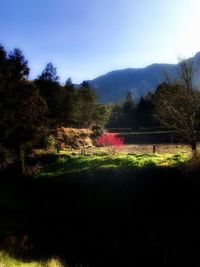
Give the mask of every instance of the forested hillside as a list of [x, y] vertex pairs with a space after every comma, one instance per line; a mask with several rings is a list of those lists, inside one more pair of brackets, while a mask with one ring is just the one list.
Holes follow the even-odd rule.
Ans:
[[[176, 64], [153, 64], [144, 68], [131, 68], [122, 70], [118, 70], [110, 72], [95, 79], [88, 82], [94, 87], [94, 88], [101, 101], [107, 103], [115, 103], [120, 101], [125, 98], [127, 92], [131, 92], [137, 100], [145, 96], [149, 92], [154, 92], [159, 84], [163, 82], [167, 81], [166, 75], [172, 79], [178, 79], [177, 71], [180, 63]], [[194, 78], [196, 85], [200, 85], [200, 72], [198, 71]], [[192, 58], [186, 60], [191, 61], [199, 62], [200, 57], [200, 53], [198, 53]]]

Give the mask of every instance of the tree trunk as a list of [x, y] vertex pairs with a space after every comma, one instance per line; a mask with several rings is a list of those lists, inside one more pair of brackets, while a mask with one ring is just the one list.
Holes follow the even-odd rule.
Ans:
[[192, 151], [193, 155], [196, 155], [197, 153], [197, 144], [198, 143], [194, 142], [190, 144], [191, 146]]
[[24, 176], [25, 174], [25, 158], [24, 160], [25, 154], [24, 147], [22, 145], [18, 145], [20, 146], [17, 146], [15, 152], [16, 150], [16, 158], [15, 162], [16, 170], [16, 174], [20, 176]]

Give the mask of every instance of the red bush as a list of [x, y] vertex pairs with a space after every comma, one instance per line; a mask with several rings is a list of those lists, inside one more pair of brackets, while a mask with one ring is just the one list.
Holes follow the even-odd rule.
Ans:
[[103, 135], [97, 138], [97, 144], [100, 146], [107, 147], [110, 154], [115, 154], [116, 151], [123, 147], [124, 143], [124, 139], [120, 137], [119, 137], [114, 133], [106, 133], [108, 134], [103, 134]]

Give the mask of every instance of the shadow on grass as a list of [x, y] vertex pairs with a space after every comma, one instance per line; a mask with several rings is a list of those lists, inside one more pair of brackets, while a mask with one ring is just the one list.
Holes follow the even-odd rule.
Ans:
[[[1, 224], [0, 231], [0, 246], [17, 257], [28, 259], [43, 259], [58, 256], [73, 266], [77, 265], [88, 266], [148, 266], [152, 264], [156, 266], [199, 266], [200, 262], [199, 250], [200, 232], [200, 215], [199, 211], [200, 203], [200, 183], [198, 174], [191, 176], [176, 168], [162, 167], [145, 167], [141, 168], [100, 169], [60, 175], [54, 179], [45, 178], [35, 179], [2, 181], [0, 189]], [[12, 244], [12, 236], [16, 242]]]

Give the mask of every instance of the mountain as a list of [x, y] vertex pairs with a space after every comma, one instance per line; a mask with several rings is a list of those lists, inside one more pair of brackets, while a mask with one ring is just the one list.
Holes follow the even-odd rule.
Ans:
[[[137, 100], [149, 92], [153, 92], [157, 87], [160, 83], [164, 81], [164, 74], [167, 73], [169, 77], [175, 78], [177, 74], [177, 68], [179, 64], [159, 64], [155, 63], [144, 68], [131, 68], [120, 70], [112, 71], [104, 75], [100, 76], [93, 80], [88, 81], [90, 85], [94, 88], [98, 96], [100, 101], [104, 103], [115, 103], [120, 101], [125, 98], [128, 91], [132, 92], [134, 96]], [[200, 51], [192, 58], [186, 59], [189, 61], [193, 59], [195, 63], [200, 61]], [[195, 83], [200, 84], [200, 72], [198, 72], [195, 78]]]

